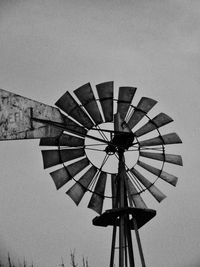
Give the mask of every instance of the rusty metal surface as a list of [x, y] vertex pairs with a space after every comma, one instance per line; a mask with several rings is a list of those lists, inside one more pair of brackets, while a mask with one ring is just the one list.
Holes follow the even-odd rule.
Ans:
[[31, 116], [40, 119], [50, 120], [58, 122], [63, 122], [62, 116], [57, 108], [49, 106], [44, 104], [7, 91], [0, 88], [0, 140], [26, 139], [38, 138], [50, 136], [57, 136], [61, 131], [61, 130], [53, 126], [37, 122], [31, 121]]

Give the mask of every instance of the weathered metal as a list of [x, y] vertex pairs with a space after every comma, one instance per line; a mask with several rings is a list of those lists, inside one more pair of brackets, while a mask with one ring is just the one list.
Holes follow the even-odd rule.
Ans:
[[107, 178], [107, 173], [103, 172], [101, 172], [99, 176], [98, 180], [94, 189], [94, 191], [90, 200], [89, 205], [88, 203], [88, 208], [92, 209], [98, 213], [100, 214], [102, 213], [104, 198], [105, 189]]
[[152, 131], [161, 127], [173, 121], [173, 119], [164, 113], [159, 113], [158, 115], [141, 127], [141, 128], [134, 132], [134, 135], [137, 137], [141, 136]]
[[111, 81], [112, 82], [107, 82], [96, 85], [97, 90], [100, 101], [104, 116], [105, 120], [105, 122], [112, 122], [113, 120], [113, 82]]
[[150, 98], [144, 97], [142, 97], [130, 118], [128, 122], [128, 124], [131, 130], [145, 115], [146, 114], [150, 111], [157, 102], [156, 100]]
[[128, 111], [133, 98], [135, 94], [137, 88], [133, 87], [119, 87], [118, 101], [117, 104], [117, 114], [118, 112], [123, 120], [124, 120]]
[[45, 169], [56, 165], [61, 164], [68, 161], [81, 157], [85, 155], [85, 152], [83, 148], [79, 148], [77, 149], [73, 149], [51, 150], [42, 150], [42, 152], [44, 167]]
[[156, 160], [160, 161], [164, 161], [170, 163], [182, 166], [183, 165], [182, 158], [180, 155], [170, 154], [156, 153], [150, 152], [140, 151], [140, 156]]
[[78, 173], [84, 169], [85, 167], [89, 165], [89, 160], [86, 158], [84, 158], [80, 160], [73, 163], [72, 163], [66, 167], [65, 166], [61, 168], [50, 173], [51, 176], [54, 182], [57, 189], [59, 189], [70, 180]]
[[54, 137], [50, 137], [42, 138], [40, 140], [40, 146], [62, 146], [75, 147], [79, 147], [84, 146], [84, 140], [85, 139], [74, 136], [63, 133], [61, 136]]
[[82, 198], [86, 192], [88, 187], [95, 175], [97, 171], [97, 168], [94, 166], [92, 166], [75, 184], [66, 192], [76, 204], [77, 205], [79, 204]]
[[98, 106], [94, 95], [91, 87], [90, 83], [88, 83], [84, 85], [75, 90], [74, 92], [80, 101], [91, 117], [96, 124], [100, 124], [103, 123], [103, 119], [102, 117]]
[[161, 192], [157, 187], [146, 178], [137, 170], [134, 167], [130, 169], [131, 173], [142, 183], [145, 187], [154, 197], [158, 202], [160, 202], [166, 198], [166, 195]]
[[[142, 97], [136, 107], [131, 104], [136, 91], [136, 87], [119, 87], [118, 99], [114, 99], [114, 85], [112, 81], [96, 85], [98, 100], [89, 82], [74, 91], [75, 96], [71, 95], [68, 91], [56, 102], [57, 108], [44, 104], [4, 90], [0, 88], [0, 140], [6, 140], [40, 138], [40, 146], [51, 146], [50, 150], [42, 150], [44, 168], [58, 167], [50, 173], [57, 190], [73, 179], [75, 183], [66, 192], [78, 206], [86, 191], [92, 192], [88, 207], [102, 215], [93, 220], [93, 224], [101, 226], [113, 225], [113, 233], [111, 250], [110, 267], [115, 267], [116, 235], [118, 229], [118, 237], [119, 267], [135, 267], [133, 251], [131, 229], [135, 230], [142, 267], [146, 267], [145, 263], [138, 230], [142, 226], [155, 216], [156, 211], [148, 209], [140, 194], [147, 189], [159, 203], [166, 197], [154, 184], [159, 177], [175, 187], [178, 177], [163, 171], [164, 163], [166, 162], [178, 165], [182, 165], [181, 155], [165, 154], [165, 145], [182, 143], [182, 141], [176, 133], [161, 135], [159, 128], [173, 121], [167, 114], [161, 113], [151, 119], [147, 114], [157, 102], [150, 98]], [[96, 167], [94, 162], [90, 161], [86, 152], [88, 148], [92, 150], [101, 151], [105, 156], [100, 167]], [[104, 169], [106, 161], [110, 156], [118, 158], [118, 169], [117, 174], [112, 174]], [[125, 161], [125, 151], [131, 152], [136, 151], [139, 156], [137, 161], [130, 168]], [[105, 197], [112, 198], [112, 209], [107, 211], [102, 214]], [[114, 122], [114, 130], [100, 128], [103, 122]], [[156, 162], [153, 160], [162, 161], [162, 167], [158, 168], [146, 163], [145, 160]], [[111, 176], [111, 185], [112, 195], [107, 196], [106, 184]], [[104, 145], [102, 150], [94, 144], [88, 145], [85, 138], [96, 141], [96, 145]], [[154, 131], [158, 136], [144, 139], [142, 136], [151, 132]], [[153, 183], [146, 178], [147, 173], [158, 177]], [[144, 117], [149, 120], [143, 126], [137, 127]], [[93, 134], [94, 130], [98, 131], [101, 138]], [[135, 132], [130, 130], [137, 126]], [[114, 108], [118, 110], [114, 116]], [[140, 160], [141, 156], [145, 162]], [[155, 149], [161, 152], [157, 153]]]
[[174, 186], [176, 186], [178, 179], [177, 177], [164, 171], [154, 167], [141, 161], [138, 161], [137, 164], [141, 167], [153, 174]]
[[68, 91], [54, 104], [58, 107], [81, 124], [86, 127], [86, 128], [91, 129], [94, 124], [90, 118], [89, 117], [75, 100], [69, 92]]
[[179, 136], [175, 133], [168, 133], [170, 134], [165, 134], [165, 135], [152, 138], [147, 140], [142, 141], [138, 142], [140, 143], [140, 146], [154, 146], [161, 145], [166, 144], [164, 145], [171, 144], [175, 144], [182, 143], [182, 142]]
[[136, 208], [147, 208], [147, 206], [142, 198], [138, 192], [135, 186], [130, 179], [131, 178], [126, 177], [127, 181], [127, 187], [129, 191], [130, 196]]
[[27, 98], [10, 92], [2, 89], [0, 89], [0, 140], [30, 139], [57, 136], [63, 131], [56, 127], [42, 123], [32, 121], [32, 117], [40, 119], [50, 120], [62, 123], [63, 119], [60, 111], [56, 108]]

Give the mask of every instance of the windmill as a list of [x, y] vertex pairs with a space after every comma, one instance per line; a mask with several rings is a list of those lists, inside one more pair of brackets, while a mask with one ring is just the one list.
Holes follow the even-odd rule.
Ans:
[[156, 215], [156, 211], [148, 208], [142, 196], [149, 192], [159, 203], [167, 196], [157, 187], [156, 183], [161, 182], [176, 186], [177, 177], [165, 171], [164, 168], [171, 164], [182, 165], [182, 159], [180, 155], [165, 152], [171, 145], [183, 142], [176, 133], [161, 134], [160, 128], [172, 122], [172, 118], [164, 113], [160, 113], [151, 119], [148, 114], [158, 101], [143, 96], [137, 105], [132, 104], [136, 91], [136, 87], [119, 87], [118, 98], [114, 98], [114, 82], [107, 82], [96, 85], [96, 90], [92, 89], [90, 82], [73, 91], [73, 95], [68, 91], [55, 103], [56, 107], [49, 106], [13, 93], [0, 89], [0, 140], [40, 139], [44, 168], [51, 168], [50, 174], [58, 190], [69, 182], [73, 184], [67, 189], [66, 193], [78, 206], [86, 192], [92, 193], [87, 207], [100, 214], [93, 219], [93, 225], [104, 227], [112, 226], [113, 230], [111, 245], [110, 267], [118, 266], [122, 267], [135, 266], [131, 230], [135, 231], [137, 244], [142, 267], [146, 267], [138, 229], [148, 222]]

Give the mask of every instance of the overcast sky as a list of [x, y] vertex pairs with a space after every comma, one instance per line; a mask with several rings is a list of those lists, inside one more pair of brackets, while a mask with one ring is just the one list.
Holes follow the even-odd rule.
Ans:
[[[106, 81], [114, 80], [117, 86], [128, 85], [138, 87], [136, 99], [145, 96], [152, 97], [159, 102], [156, 107], [157, 112], [163, 111], [173, 118], [174, 122], [168, 129], [177, 132], [183, 141], [183, 145], [176, 146], [176, 154], [183, 154], [184, 168], [172, 167], [172, 172], [180, 178], [176, 188], [166, 188], [165, 192], [168, 196], [160, 205], [153, 201], [148, 206], [157, 210], [157, 217], [141, 229], [141, 236], [147, 267], [200, 267], [200, 227], [200, 179], [199, 175], [200, 95], [199, 87], [200, 77], [200, 2], [188, 0], [145, 1], [141, 0], [104, 0], [100, 1], [78, 0], [74, 1], [70, 0], [0, 0], [0, 87], [24, 96], [52, 105], [67, 90], [72, 91], [83, 84], [90, 82], [94, 85]], [[59, 265], [62, 255], [65, 260], [75, 247], [78, 256], [88, 256], [90, 265], [96, 267], [109, 266], [111, 228], [105, 229], [92, 226], [92, 218], [97, 215], [86, 207], [87, 202], [83, 201], [78, 209], [65, 193], [65, 189], [57, 192], [47, 171], [44, 172], [38, 139], [29, 141], [0, 142], [0, 254], [5, 255], [8, 250], [13, 258], [21, 260], [26, 257], [28, 262], [34, 262], [37, 267], [54, 267]]]

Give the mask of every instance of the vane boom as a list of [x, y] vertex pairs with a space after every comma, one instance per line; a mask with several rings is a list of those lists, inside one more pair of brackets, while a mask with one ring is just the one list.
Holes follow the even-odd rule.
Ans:
[[52, 125], [40, 122], [36, 122], [32, 120], [33, 117], [38, 119], [47, 120], [53, 121], [61, 123], [63, 122], [62, 116], [59, 110], [56, 108], [30, 99], [13, 93], [2, 89], [0, 89], [0, 140], [7, 140], [28, 139], [32, 139], [46, 137], [54, 137], [59, 135], [62, 131], [62, 130]]

